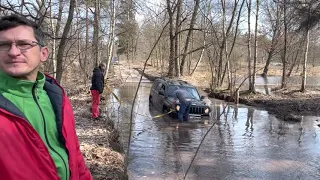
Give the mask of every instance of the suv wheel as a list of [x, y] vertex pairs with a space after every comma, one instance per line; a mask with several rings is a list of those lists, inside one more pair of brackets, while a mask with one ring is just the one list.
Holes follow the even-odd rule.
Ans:
[[149, 105], [152, 106], [152, 98], [153, 97], [149, 96]]
[[[169, 112], [168, 108], [164, 106], [163, 109], [163, 113], [165, 114]], [[170, 114], [167, 115], [171, 117], [172, 117], [172, 116], [171, 112]]]

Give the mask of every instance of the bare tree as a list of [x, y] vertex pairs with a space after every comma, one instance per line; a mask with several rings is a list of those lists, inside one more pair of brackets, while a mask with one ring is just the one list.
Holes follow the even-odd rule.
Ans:
[[94, 24], [93, 41], [93, 46], [92, 53], [94, 58], [95, 66], [98, 66], [99, 61], [100, 63], [99, 52], [99, 44], [100, 24], [100, 0], [94, 0], [94, 5], [95, 9], [94, 14]]
[[320, 2], [317, 0], [311, 0], [309, 1], [298, 1], [298, 2], [295, 8], [297, 9], [298, 14], [300, 18], [299, 30], [303, 32], [304, 32], [305, 42], [304, 59], [303, 74], [301, 87], [300, 91], [303, 92], [306, 90], [307, 67], [308, 54], [309, 50], [310, 36], [310, 30], [317, 25], [320, 21], [320, 14], [319, 10], [320, 6]]
[[252, 71], [251, 67], [252, 62], [251, 57], [251, 22], [250, 20], [251, 16], [251, 12], [252, 0], [247, 0], [248, 16], [248, 28], [247, 39], [248, 55], [247, 57], [248, 61], [248, 69], [249, 85], [249, 91], [252, 92], [254, 91], [254, 87], [252, 81]]
[[255, 27], [255, 31], [254, 48], [254, 59], [253, 66], [252, 83], [252, 88], [254, 89], [252, 89], [255, 93], [255, 87], [256, 73], [257, 57], [258, 53], [257, 49], [258, 47], [256, 46], [258, 46], [257, 42], [258, 36], [258, 29], [259, 11], [260, 1], [258, 0], [256, 0], [256, 16]]
[[105, 79], [107, 79], [110, 66], [113, 54], [114, 47], [115, 33], [115, 28], [116, 22], [115, 18], [116, 18], [115, 4], [115, 0], [112, 0], [111, 3], [111, 9], [112, 15], [110, 23], [110, 31], [111, 31], [109, 36], [108, 47], [108, 52], [109, 52], [107, 60], [107, 65]]
[[266, 5], [266, 15], [267, 19], [266, 20], [271, 30], [270, 34], [268, 33], [267, 32], [268, 36], [271, 36], [271, 41], [269, 45], [267, 45], [266, 50], [268, 55], [266, 61], [262, 76], [266, 77], [268, 72], [269, 66], [275, 54], [279, 53], [279, 48], [277, 47], [280, 43], [281, 29], [281, 22], [282, 8], [280, 8], [280, 4], [276, 2], [270, 1], [265, 1]]
[[283, 18], [284, 30], [284, 45], [282, 59], [281, 57], [283, 66], [282, 77], [281, 88], [285, 88], [286, 86], [286, 69], [287, 59], [286, 61], [287, 57], [287, 39], [288, 29], [287, 12], [287, 4], [286, 0], [284, 0], [283, 6], [284, 14]]
[[183, 77], [184, 74], [184, 68], [187, 54], [190, 41], [193, 30], [196, 20], [197, 15], [199, 8], [200, 0], [195, 0], [195, 3], [191, 19], [190, 24], [190, 25], [186, 39], [184, 49], [184, 51], [181, 59], [180, 72]]
[[[180, 76], [180, 61], [179, 54], [180, 36], [179, 32], [181, 28], [180, 22], [181, 20], [181, 13], [183, 0], [178, 0], [177, 3], [176, 23], [175, 28], [175, 34], [174, 39], [175, 37], [174, 50], [175, 54], [174, 58], [175, 66], [175, 76], [178, 77]], [[182, 72], [181, 72], [182, 74], [184, 73]]]
[[170, 0], [167, 0], [167, 10], [169, 18], [169, 26], [170, 42], [169, 59], [169, 66], [168, 75], [169, 77], [173, 77], [174, 65], [175, 64], [174, 59], [175, 52], [174, 51], [174, 36], [173, 15], [174, 14], [173, 9], [171, 6]]
[[66, 24], [64, 28], [63, 34], [62, 35], [60, 44], [58, 49], [57, 60], [57, 74], [56, 78], [59, 83], [61, 82], [63, 71], [63, 59], [65, 48], [66, 47], [68, 34], [70, 30], [72, 23], [74, 11], [76, 4], [75, 0], [70, 0], [69, 7], [69, 12]]

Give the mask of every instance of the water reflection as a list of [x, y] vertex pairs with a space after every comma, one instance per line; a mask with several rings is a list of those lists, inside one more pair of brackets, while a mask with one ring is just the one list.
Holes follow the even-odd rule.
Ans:
[[[216, 124], [205, 140], [188, 174], [187, 179], [320, 179], [319, 165], [320, 155], [320, 143], [317, 117], [304, 117], [301, 123], [291, 123], [278, 120], [264, 111], [257, 110], [240, 104], [236, 106], [230, 105], [218, 100], [212, 99], [212, 115], [211, 122], [218, 120]], [[131, 144], [129, 169], [130, 173], [130, 179], [182, 179], [185, 171], [189, 165], [194, 154], [201, 140], [207, 131], [210, 125], [197, 122], [182, 123], [177, 130], [176, 125], [178, 119], [167, 116], [152, 119], [152, 117], [161, 114], [148, 104], [148, 96], [151, 85], [145, 84], [139, 92], [134, 110], [133, 129], [131, 133], [134, 137]], [[135, 87], [129, 84], [117, 91], [122, 101], [119, 116], [119, 128], [123, 142], [125, 142], [130, 132], [128, 133], [131, 105]]]
[[[255, 88], [257, 92], [265, 94], [270, 95], [272, 94], [271, 87], [278, 86], [280, 86], [282, 81], [282, 77], [280, 76], [269, 76], [265, 77], [261, 76], [256, 76], [255, 84]], [[287, 85], [290, 86], [296, 86], [301, 84], [301, 80], [302, 81], [300, 76], [290, 76], [292, 77], [287, 77], [286, 82]], [[307, 80], [306, 85], [308, 86], [315, 87], [320, 86], [320, 77], [307, 77]], [[247, 89], [249, 84], [248, 80], [245, 80], [245, 84], [244, 82], [242, 89]], [[243, 81], [243, 77], [242, 80], [240, 77], [236, 83], [239, 85]]]
[[253, 129], [253, 116], [255, 109], [253, 108], [248, 108], [247, 119], [245, 126], [246, 124], [246, 130], [248, 131], [249, 126], [252, 133]]
[[[256, 85], [260, 86], [269, 85], [275, 86], [276, 85], [281, 85], [282, 79], [282, 77], [280, 76], [270, 76], [264, 77], [260, 76], [256, 76], [256, 80], [255, 81]], [[288, 85], [294, 85], [301, 84], [301, 76], [290, 76], [292, 77], [287, 77], [286, 81]], [[318, 77], [307, 77], [307, 79], [306, 84], [309, 86], [320, 86], [320, 78]], [[244, 80], [242, 79], [237, 79], [239, 80], [235, 83], [240, 83]], [[246, 86], [248, 83], [248, 78], [245, 82]]]
[[270, 95], [270, 88], [268, 87], [269, 83], [268, 81], [268, 77], [262, 77], [263, 79], [264, 84], [265, 94]]
[[238, 118], [238, 104], [236, 104], [235, 106], [234, 104], [233, 118], [235, 120], [239, 119]]

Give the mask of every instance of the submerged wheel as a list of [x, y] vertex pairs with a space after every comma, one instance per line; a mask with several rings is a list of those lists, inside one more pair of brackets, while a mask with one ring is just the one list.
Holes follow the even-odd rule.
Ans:
[[152, 106], [152, 98], [153, 97], [149, 96], [149, 105]]
[[[169, 112], [168, 108], [167, 107], [163, 107], [163, 113], [165, 114]], [[168, 117], [172, 117], [172, 113], [166, 115], [170, 116]]]

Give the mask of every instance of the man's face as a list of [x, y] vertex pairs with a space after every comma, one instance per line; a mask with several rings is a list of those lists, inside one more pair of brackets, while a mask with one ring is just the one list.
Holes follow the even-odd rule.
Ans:
[[[41, 47], [37, 44], [38, 42], [35, 37], [33, 28], [26, 26], [19, 26], [14, 28], [2, 31], [0, 31], [0, 46], [4, 46], [6, 46], [2, 44], [7, 44], [12, 43], [9, 45], [11, 49], [5, 50], [0, 47], [0, 69], [4, 72], [11, 76], [22, 79], [31, 80], [36, 80], [37, 75], [40, 63], [46, 61], [48, 54], [48, 47]], [[25, 49], [25, 46], [30, 48]], [[21, 49], [17, 48], [20, 47]]]
[[100, 68], [104, 71], [106, 67], [105, 67], [103, 64]]

